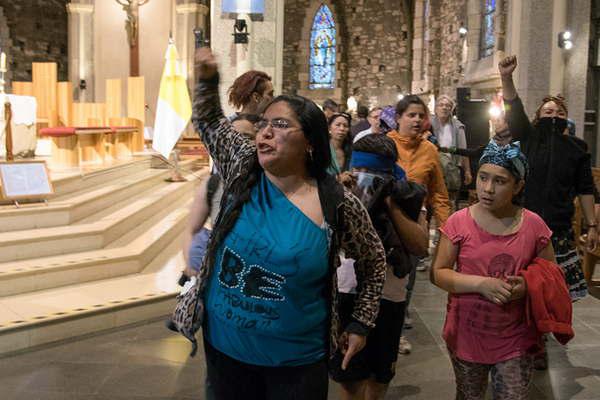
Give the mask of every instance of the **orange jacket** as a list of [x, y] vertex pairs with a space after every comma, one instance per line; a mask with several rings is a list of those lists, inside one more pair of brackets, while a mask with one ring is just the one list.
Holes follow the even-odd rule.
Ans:
[[424, 140], [420, 137], [412, 138], [400, 135], [397, 131], [391, 131], [386, 135], [395, 141], [399, 156], [397, 163], [404, 169], [409, 179], [425, 186], [428, 192], [427, 197], [427, 205], [431, 206], [436, 217], [440, 225], [444, 223], [449, 217], [451, 208], [437, 149], [431, 142]]

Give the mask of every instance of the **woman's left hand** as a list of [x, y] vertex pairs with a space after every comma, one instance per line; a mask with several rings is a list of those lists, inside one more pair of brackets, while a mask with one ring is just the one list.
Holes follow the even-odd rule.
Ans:
[[509, 276], [506, 281], [512, 285], [511, 294], [509, 301], [517, 300], [522, 298], [526, 296], [527, 291], [527, 287], [525, 279], [521, 276]]
[[359, 352], [365, 347], [366, 343], [366, 336], [364, 336], [352, 333], [344, 332], [340, 338], [340, 345], [341, 351], [344, 356], [342, 363], [342, 370], [346, 370], [349, 363], [353, 356]]
[[586, 248], [588, 252], [591, 252], [595, 250], [597, 246], [598, 242], [598, 237], [597, 228], [595, 227], [590, 227], [587, 233]]

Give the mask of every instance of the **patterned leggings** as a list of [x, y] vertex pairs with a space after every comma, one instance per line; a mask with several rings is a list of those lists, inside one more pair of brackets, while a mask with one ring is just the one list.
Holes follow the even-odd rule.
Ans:
[[488, 376], [491, 371], [491, 379], [493, 398], [495, 400], [526, 400], [528, 396], [529, 385], [532, 377], [533, 369], [533, 356], [529, 355], [525, 355], [492, 365], [475, 363], [461, 360], [452, 355], [451, 358], [456, 378], [456, 385], [457, 389], [456, 400], [483, 400], [485, 396], [488, 380]]

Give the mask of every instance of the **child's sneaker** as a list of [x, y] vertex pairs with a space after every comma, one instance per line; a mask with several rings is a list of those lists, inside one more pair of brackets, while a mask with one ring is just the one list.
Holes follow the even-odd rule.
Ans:
[[399, 354], [401, 354], [406, 355], [410, 353], [412, 349], [412, 346], [408, 340], [403, 336], [400, 337], [399, 348]]

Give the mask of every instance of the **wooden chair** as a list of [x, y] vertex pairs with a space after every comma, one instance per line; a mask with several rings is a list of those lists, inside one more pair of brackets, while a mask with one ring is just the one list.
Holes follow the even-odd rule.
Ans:
[[[588, 252], [585, 247], [585, 243], [587, 238], [586, 234], [582, 234], [583, 216], [581, 208], [578, 201], [576, 201], [576, 209], [573, 224], [574, 233], [578, 243], [578, 249], [582, 256], [583, 260], [582, 267], [585, 278], [590, 286], [600, 286], [600, 280], [593, 280], [596, 263], [600, 260], [600, 246], [597, 246], [595, 250], [591, 252]], [[600, 168], [593, 167], [592, 170], [594, 181], [597, 189], [600, 189]]]

